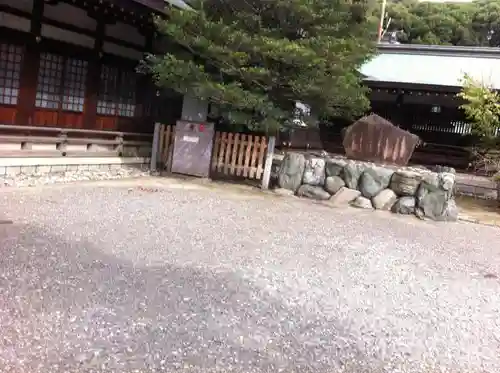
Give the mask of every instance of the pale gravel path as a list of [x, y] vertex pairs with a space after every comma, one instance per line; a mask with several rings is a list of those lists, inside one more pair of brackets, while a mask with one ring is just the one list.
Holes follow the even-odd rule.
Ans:
[[125, 182], [0, 191], [1, 219], [13, 219], [14, 225], [0, 225], [0, 373], [92, 372], [279, 372], [492, 372], [500, 372], [500, 281], [490, 274], [500, 275], [500, 229], [462, 223], [437, 224], [352, 209], [340, 210], [293, 199], [272, 197], [224, 189], [187, 188], [168, 182], [157, 192], [129, 188]]

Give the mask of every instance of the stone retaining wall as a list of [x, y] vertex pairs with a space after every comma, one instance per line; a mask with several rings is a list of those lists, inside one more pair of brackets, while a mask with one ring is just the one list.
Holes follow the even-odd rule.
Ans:
[[29, 159], [0, 159], [0, 187], [7, 186], [33, 186], [60, 183], [66, 183], [78, 181], [116, 179], [143, 176], [149, 174], [149, 158], [121, 158], [117, 157], [99, 158], [77, 158], [56, 157], [48, 159], [37, 158]]
[[328, 200], [333, 205], [339, 205], [348, 204], [358, 208], [386, 210], [401, 214], [414, 214], [421, 218], [428, 218], [438, 221], [456, 221], [458, 217], [458, 210], [454, 200], [455, 170], [445, 167], [440, 167], [434, 172], [426, 169], [406, 167], [402, 168], [344, 159], [319, 156], [308, 156], [298, 153], [287, 153], [284, 158], [277, 174], [277, 184], [279, 188], [288, 190], [300, 197], [305, 197], [317, 200]]

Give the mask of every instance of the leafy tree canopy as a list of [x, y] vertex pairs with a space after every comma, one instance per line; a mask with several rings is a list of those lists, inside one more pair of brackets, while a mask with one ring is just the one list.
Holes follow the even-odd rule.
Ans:
[[500, 139], [497, 133], [500, 126], [500, 94], [491, 88], [467, 75], [463, 77], [463, 86], [461, 91], [457, 96], [465, 101], [460, 107], [464, 112], [472, 127], [472, 134], [478, 138], [477, 146], [473, 150], [473, 167], [478, 170], [495, 173], [494, 179], [500, 182], [500, 154], [498, 150]]
[[369, 105], [358, 69], [374, 51], [376, 26], [370, 23], [369, 16], [373, 10], [364, 0], [269, 0], [207, 0], [191, 3], [195, 11], [168, 8], [166, 20], [157, 20], [158, 31], [179, 46], [162, 55], [149, 56], [144, 64], [154, 76], [158, 85], [172, 89], [182, 94], [188, 94], [207, 100], [218, 108], [222, 118], [232, 123], [243, 124], [252, 129], [275, 130], [291, 120], [296, 113], [295, 103], [299, 101], [309, 106], [314, 116], [354, 116], [363, 113]]
[[471, 121], [473, 134], [477, 136], [484, 141], [497, 140], [496, 132], [500, 126], [500, 94], [489, 87], [467, 75], [463, 77], [463, 86], [461, 92], [457, 95], [466, 102], [459, 107], [465, 112], [467, 119]]
[[[500, 46], [500, 0], [481, 0], [468, 3], [453, 3], [423, 2], [416, 0], [389, 0], [387, 7], [386, 22], [391, 17], [391, 22], [387, 31], [399, 31], [399, 41], [403, 43], [424, 44], [476, 46], [487, 46], [496, 47]], [[379, 17], [378, 9], [374, 16]]]

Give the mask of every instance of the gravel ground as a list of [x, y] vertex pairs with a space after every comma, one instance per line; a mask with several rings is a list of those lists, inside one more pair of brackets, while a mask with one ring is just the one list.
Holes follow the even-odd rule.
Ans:
[[500, 231], [495, 228], [463, 223], [438, 224], [353, 209], [334, 209], [294, 198], [281, 198], [226, 188], [221, 189], [164, 181], [140, 188], [130, 182], [94, 183], [25, 189], [1, 189], [2, 220], [11, 219], [13, 224], [0, 224], [0, 369], [1, 373], [90, 372], [331, 372], [423, 372], [500, 372]]

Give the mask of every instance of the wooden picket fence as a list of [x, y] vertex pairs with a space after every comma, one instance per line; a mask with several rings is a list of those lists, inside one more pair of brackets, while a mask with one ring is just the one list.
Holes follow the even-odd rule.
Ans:
[[[211, 174], [216, 177], [243, 178], [261, 181], [263, 189], [267, 189], [271, 170], [275, 141], [274, 137], [261, 136], [239, 133], [220, 132], [216, 131], [212, 150], [211, 167]], [[155, 135], [156, 140], [153, 141], [153, 146], [157, 149], [156, 156], [151, 159], [152, 169], [158, 169], [169, 172], [171, 170], [173, 150], [175, 139], [175, 125], [156, 124]]]
[[266, 137], [239, 133], [216, 132], [213, 150], [211, 168], [212, 173], [233, 177], [241, 177], [251, 179], [261, 180], [264, 170], [266, 157], [266, 153], [268, 145]]
[[172, 160], [172, 156], [174, 144], [175, 136], [175, 126], [171, 125], [161, 125], [160, 129], [159, 144], [159, 157], [158, 161], [161, 166], [161, 169], [170, 171]]

